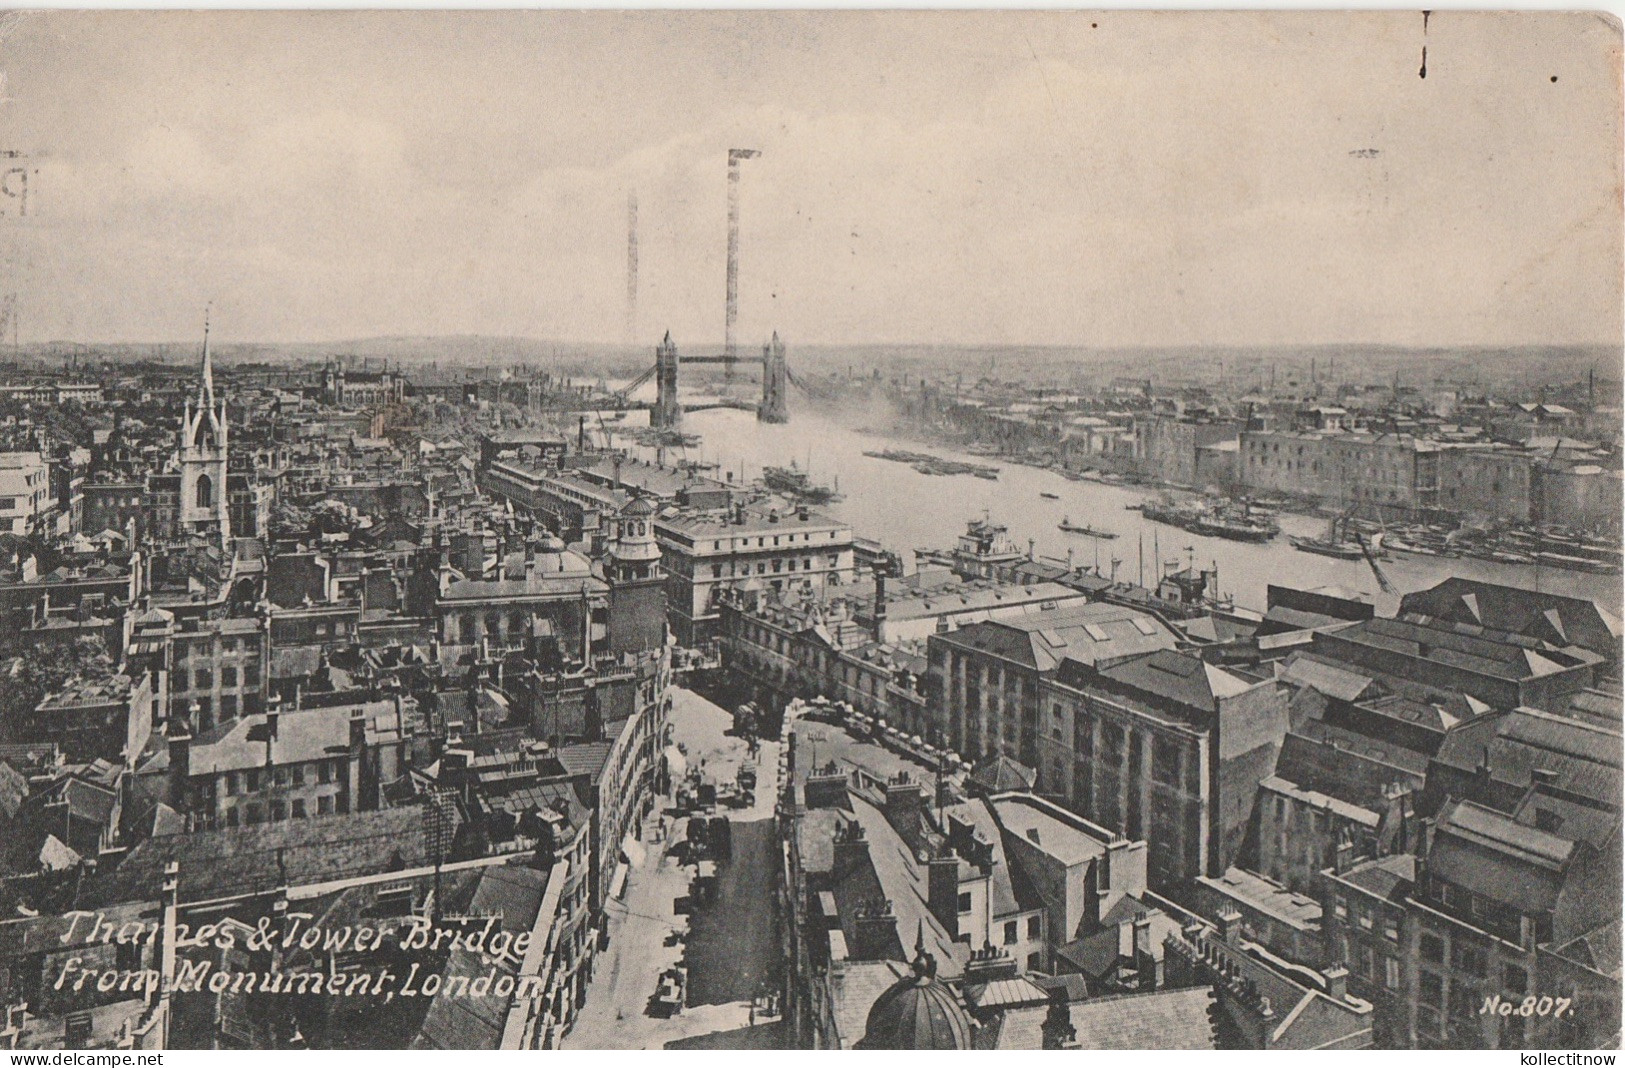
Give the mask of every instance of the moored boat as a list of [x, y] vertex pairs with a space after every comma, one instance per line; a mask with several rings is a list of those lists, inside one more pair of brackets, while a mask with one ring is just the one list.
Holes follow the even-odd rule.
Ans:
[[1064, 517], [1058, 528], [1063, 532], [1079, 534], [1101, 539], [1114, 539], [1118, 536], [1115, 532], [1097, 529], [1086, 525], [1076, 525], [1071, 523], [1069, 517]]
[[1294, 549], [1344, 560], [1357, 560], [1362, 558], [1364, 554], [1360, 545], [1352, 542], [1334, 542], [1316, 538], [1289, 535], [1288, 540]]

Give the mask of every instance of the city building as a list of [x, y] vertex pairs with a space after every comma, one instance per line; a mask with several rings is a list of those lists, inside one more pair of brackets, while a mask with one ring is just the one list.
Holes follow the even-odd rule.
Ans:
[[1248, 490], [1316, 498], [1373, 518], [1394, 519], [1427, 518], [1440, 509], [1440, 449], [1435, 442], [1403, 434], [1375, 434], [1368, 432], [1245, 430], [1240, 435], [1238, 478]]
[[763, 510], [740, 504], [724, 512], [666, 511], [655, 517], [654, 528], [668, 578], [668, 608], [678, 643], [692, 647], [719, 636], [719, 594], [728, 589], [770, 589], [777, 593], [849, 585], [854, 579], [853, 531], [849, 525], [805, 508], [784, 512], [771, 508]]
[[929, 701], [940, 720], [937, 726], [954, 750], [970, 759], [1001, 752], [1035, 769], [1040, 767], [1041, 708], [1041, 684], [1069, 659], [1087, 666], [1104, 665], [1150, 651], [1175, 648], [1178, 636], [1155, 616], [1132, 609], [1103, 603], [1060, 606], [1018, 618], [982, 621], [946, 634], [933, 634], [929, 639]]
[[1193, 894], [1192, 882], [1202, 876], [1219, 877], [1240, 859], [1260, 781], [1273, 771], [1287, 728], [1287, 697], [1274, 679], [1249, 677], [1168, 648], [1092, 663], [1068, 656], [1037, 687], [1035, 720], [1038, 788], [1117, 834], [1148, 843], [1148, 884], [1158, 892], [1176, 896]]
[[0, 452], [0, 531], [23, 535], [34, 533], [41, 516], [48, 511], [51, 501], [48, 468], [39, 452]]
[[322, 383], [322, 401], [334, 407], [365, 410], [393, 404], [400, 404], [404, 401], [406, 382], [404, 377], [388, 370], [377, 372], [348, 370], [341, 361], [334, 360], [324, 369]]

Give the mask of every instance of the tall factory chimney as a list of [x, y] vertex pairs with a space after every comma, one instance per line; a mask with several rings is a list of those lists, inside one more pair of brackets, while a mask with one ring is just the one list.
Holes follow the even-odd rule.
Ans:
[[724, 366], [725, 382], [731, 383], [734, 362], [737, 356], [735, 333], [737, 316], [739, 234], [739, 186], [741, 161], [758, 157], [761, 152], [753, 149], [730, 149], [728, 155], [727, 196], [728, 228], [727, 240]]

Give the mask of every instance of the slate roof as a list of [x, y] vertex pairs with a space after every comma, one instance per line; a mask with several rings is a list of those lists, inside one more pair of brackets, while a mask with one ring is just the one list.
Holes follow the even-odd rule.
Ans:
[[1031, 789], [1037, 779], [1036, 771], [1002, 753], [996, 753], [979, 763], [967, 778], [967, 785], [977, 786], [989, 793], [997, 793]]
[[1174, 647], [1178, 636], [1152, 615], [1102, 601], [1078, 605], [1069, 604], [1054, 610], [1023, 617], [979, 622], [931, 639], [963, 648], [985, 652], [1046, 672], [1053, 670], [1065, 659], [1092, 666], [1101, 662]]
[[1012, 978], [1002, 978], [985, 983], [967, 984], [965, 988], [966, 1001], [978, 1010], [982, 1011], [1048, 1002], [1050, 994], [1024, 975]]
[[[1210, 1016], [1213, 995], [1210, 987], [1195, 987], [1106, 997], [1069, 1005], [1070, 1022], [1076, 1033], [1075, 1045], [1082, 1050], [1210, 1050], [1218, 1048]], [[1002, 1050], [1038, 1050], [1043, 1048], [1043, 1024], [1050, 1010], [1046, 1005], [1007, 1011], [985, 1047]]]
[[1346, 702], [1354, 702], [1367, 694], [1377, 683], [1374, 677], [1310, 654], [1300, 652], [1292, 654], [1281, 666], [1278, 677], [1288, 685], [1309, 687], [1329, 697]]
[[[1418, 619], [1429, 618], [1476, 624], [1501, 630], [1543, 637], [1565, 645], [1574, 644], [1611, 658], [1618, 655], [1622, 628], [1620, 618], [1597, 602], [1454, 576], [1429, 589], [1403, 596], [1398, 614]], [[1557, 613], [1557, 628], [1547, 616], [1548, 611]]]
[[834, 990], [834, 1015], [841, 1048], [851, 1050], [864, 1036], [869, 1012], [879, 997], [910, 970], [902, 961], [852, 961], [832, 966], [832, 978], [838, 975], [838, 981], [832, 983]]
[[1198, 878], [1198, 882], [1210, 888], [1218, 895], [1240, 902], [1250, 908], [1297, 928], [1318, 930], [1323, 911], [1319, 902], [1256, 873], [1232, 866], [1217, 878], [1203, 876]]
[[[891, 901], [896, 918], [900, 950], [904, 932], [908, 932], [908, 945], [912, 946], [916, 935], [923, 931], [926, 950], [936, 958], [939, 975], [945, 978], [957, 977], [963, 971], [971, 947], [950, 937], [928, 907], [928, 869], [918, 862], [904, 841], [886, 819], [883, 811], [859, 796], [851, 796], [851, 811], [863, 829], [869, 845], [870, 865], [882, 896]], [[841, 900], [843, 927], [850, 924], [849, 915], [853, 910], [838, 891], [836, 899]], [[850, 946], [856, 929], [849, 929], [847, 935]]]
[[[421, 1030], [412, 1043], [414, 1049], [476, 1050], [499, 1049], [513, 995], [453, 996], [442, 991], [431, 1003]], [[484, 869], [469, 908], [470, 915], [499, 915], [499, 928], [514, 935], [532, 930], [547, 888], [548, 874], [534, 869], [511, 866]], [[486, 954], [460, 948], [452, 952], [443, 973], [446, 977], [463, 976], [473, 979], [487, 974], [494, 965], [500, 974], [518, 975], [523, 959], [510, 954], [499, 960]]]
[[1447, 736], [1436, 757], [1439, 763], [1467, 773], [1485, 764], [1494, 779], [1520, 789], [1535, 785], [1536, 769], [1551, 774], [1552, 782], [1540, 784], [1537, 790], [1546, 795], [1564, 794], [1587, 800], [1592, 806], [1616, 817], [1620, 810], [1619, 799], [1625, 790], [1625, 777], [1622, 773], [1622, 742], [1619, 728], [1524, 708], [1458, 728]]
[[982, 798], [974, 798], [962, 803], [945, 808], [943, 814], [945, 822], [950, 817], [958, 819], [974, 828], [980, 839], [990, 844], [993, 866], [989, 876], [992, 916], [999, 917], [1043, 906], [1042, 901], [1025, 875], [1015, 872], [1009, 863], [1004, 849], [1003, 832], [987, 800]]
[[1272, 1049], [1362, 1048], [1369, 1045], [1373, 1006], [1356, 998], [1334, 999], [1326, 990], [1325, 978], [1315, 971], [1277, 957], [1263, 946], [1246, 940], [1234, 945], [1208, 933], [1202, 940], [1236, 978], [1251, 982], [1258, 998], [1268, 998], [1273, 1010], [1274, 1029], [1265, 1036]]
[[1104, 855], [1111, 833], [1101, 828], [1091, 828], [1083, 819], [1040, 800], [1033, 795], [1016, 793], [990, 798], [996, 816], [1005, 831], [1034, 845], [1047, 854], [1070, 866], [1086, 862]]
[[1621, 976], [1622, 945], [1621, 940], [1621, 920], [1617, 918], [1562, 944], [1551, 947], [1549, 951], [1556, 955], [1617, 979]]
[[1416, 873], [1416, 857], [1410, 854], [1392, 854], [1387, 856], [1359, 863], [1340, 876], [1342, 880], [1386, 901], [1400, 902], [1406, 897], [1414, 884]]
[[1463, 633], [1461, 627], [1406, 619], [1373, 618], [1335, 631], [1335, 640], [1380, 649], [1482, 675], [1516, 681], [1540, 678], [1599, 660], [1599, 655], [1578, 646], [1558, 647], [1541, 642], [1534, 649], [1506, 634]]
[[1575, 847], [1573, 841], [1517, 823], [1513, 818], [1464, 800], [1447, 804], [1438, 818], [1428, 857], [1428, 869], [1431, 876], [1459, 886], [1481, 896], [1534, 914], [1553, 909], [1563, 888], [1567, 868]]
[[1129, 659], [1101, 670], [1102, 677], [1118, 684], [1187, 708], [1216, 711], [1219, 699], [1238, 695], [1257, 685], [1189, 654], [1168, 649]]
[[[432, 860], [423, 807], [416, 805], [384, 810], [281, 821], [248, 827], [213, 830], [150, 838], [138, 845], [112, 872], [100, 872], [85, 883], [80, 907], [97, 907], [140, 898], [162, 884], [167, 863], [179, 863], [180, 897], [184, 903], [274, 889], [283, 884], [294, 886], [353, 878], [430, 864]], [[461, 821], [454, 807], [449, 816], [455, 828]]]
[[[190, 756], [190, 771], [193, 776], [276, 766], [284, 766], [321, 760], [348, 753], [352, 709], [361, 708], [367, 720], [369, 744], [398, 735], [394, 701], [386, 700], [321, 708], [309, 708], [279, 713], [277, 737], [268, 742], [268, 717], [262, 712], [212, 727], [193, 740]], [[409, 710], [402, 708], [402, 718], [410, 722]]]
[[561, 746], [554, 750], [554, 754], [567, 773], [573, 776], [587, 774], [591, 783], [596, 787], [608, 759], [612, 744], [608, 742], [593, 742]]
[[454, 582], [438, 597], [441, 602], [476, 601], [491, 599], [544, 597], [558, 599], [581, 596], [584, 591], [589, 594], [600, 594], [608, 590], [608, 584], [592, 576], [586, 562], [574, 553], [564, 553], [568, 565], [564, 571], [558, 573], [538, 571], [526, 577], [510, 579], [466, 579]]

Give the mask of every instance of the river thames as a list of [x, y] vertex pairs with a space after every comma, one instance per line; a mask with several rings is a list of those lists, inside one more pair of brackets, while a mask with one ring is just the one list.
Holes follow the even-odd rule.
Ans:
[[[1076, 566], [1095, 567], [1109, 577], [1116, 558], [1118, 579], [1153, 578], [1159, 553], [1166, 566], [1217, 566], [1219, 589], [1241, 608], [1263, 612], [1269, 583], [1308, 588], [1333, 584], [1365, 593], [1380, 612], [1394, 612], [1402, 595], [1459, 576], [1596, 600], [1618, 614], [1622, 578], [1472, 559], [1397, 555], [1379, 564], [1397, 592], [1384, 594], [1366, 562], [1332, 559], [1292, 549], [1284, 535], [1324, 535], [1328, 521], [1317, 517], [1281, 515], [1282, 536], [1262, 545], [1199, 536], [1148, 520], [1125, 506], [1156, 497], [1155, 489], [1070, 481], [1053, 472], [858, 430], [861, 416], [848, 423], [802, 405], [785, 425], [760, 423], [751, 412], [723, 409], [686, 413], [683, 430], [703, 437], [700, 446], [667, 452], [667, 458], [714, 461], [737, 480], [758, 478], [763, 466], [808, 465], [815, 482], [838, 485], [845, 499], [820, 508], [852, 524], [856, 536], [875, 540], [909, 560], [914, 548], [950, 548], [969, 520], [987, 516], [1008, 526], [1011, 538], [1023, 549], [1031, 539], [1037, 555], [1062, 562], [1071, 550]], [[937, 476], [918, 473], [910, 465], [863, 455], [893, 447], [1000, 467], [997, 481], [967, 475]], [[1057, 525], [1066, 520], [1119, 534], [1113, 541], [1060, 532]], [[643, 423], [642, 413], [633, 413], [626, 423]], [[652, 458], [652, 449], [634, 450]]]

